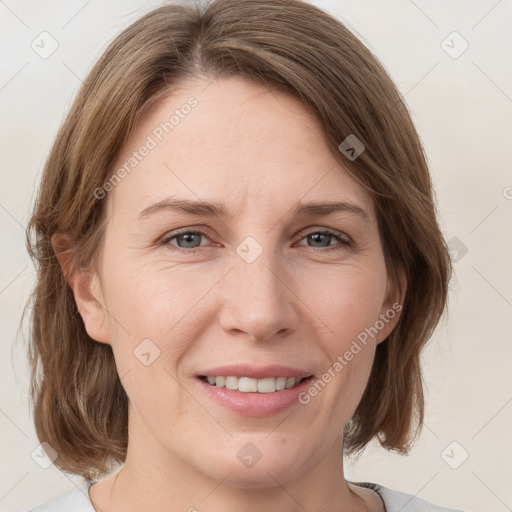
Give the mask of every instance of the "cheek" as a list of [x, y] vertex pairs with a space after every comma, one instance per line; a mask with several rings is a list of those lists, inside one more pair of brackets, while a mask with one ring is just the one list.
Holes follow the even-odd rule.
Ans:
[[335, 269], [327, 279], [317, 280], [315, 285], [312, 278], [305, 281], [305, 295], [311, 308], [319, 319], [318, 326], [326, 326], [322, 331], [326, 334], [316, 337], [325, 357], [320, 381], [315, 390], [311, 390], [313, 395], [317, 393], [322, 395], [322, 399], [331, 404], [331, 409], [335, 424], [341, 425], [348, 420], [355, 409], [364, 391], [371, 369], [375, 352], [374, 330], [372, 329], [379, 317], [385, 292], [386, 279], [381, 266], [377, 265], [355, 266]]
[[306, 296], [316, 316], [321, 319], [317, 326], [325, 325], [329, 330], [322, 329], [323, 334], [316, 338], [324, 356], [321, 373], [302, 397], [303, 403], [315, 410], [313, 415], [323, 424], [328, 432], [326, 436], [326, 447], [337, 435], [353, 414], [362, 396], [370, 374], [375, 352], [375, 346], [370, 329], [379, 318], [385, 290], [385, 281], [382, 277], [379, 266], [353, 267], [332, 273], [331, 279], [322, 280], [322, 286], [313, 286], [309, 280], [305, 283], [311, 286]]
[[158, 265], [153, 264], [149, 259], [145, 262], [130, 261], [127, 257], [113, 261], [106, 276], [106, 299], [112, 314], [116, 313], [117, 331], [120, 323], [127, 331], [148, 337], [160, 332], [186, 313], [188, 301], [197, 293], [197, 287], [186, 277], [192, 277], [177, 267]]
[[325, 275], [312, 275], [307, 279], [302, 280], [300, 296], [306, 297], [304, 301], [320, 320], [326, 329], [325, 343], [328, 343], [331, 355], [337, 354], [347, 346], [378, 319], [385, 293], [386, 277], [380, 265], [348, 265], [334, 269]]
[[[209, 302], [204, 300], [221, 276], [221, 272], [199, 271], [197, 267], [171, 265], [160, 261], [154, 262], [150, 259], [142, 265], [135, 262], [124, 263], [119, 258], [106, 274], [105, 297], [112, 336], [112, 344], [120, 370], [127, 371], [134, 363], [134, 352], [143, 341], [149, 339], [160, 349], [159, 362], [163, 362], [170, 371], [178, 364], [182, 355], [201, 334], [201, 330], [204, 326], [206, 314], [201, 312]], [[151, 344], [145, 343], [151, 348]]]
[[177, 433], [181, 427], [178, 418], [183, 417], [193, 405], [189, 396], [181, 390], [175, 370], [195, 337], [199, 336], [196, 322], [192, 321], [197, 311], [193, 308], [204, 285], [191, 286], [191, 272], [150, 264], [139, 265], [135, 262], [119, 259], [110, 268], [106, 282], [106, 301], [109, 307], [112, 343], [117, 369], [131, 404], [139, 413], [142, 418], [154, 418], [153, 423], [163, 425]]

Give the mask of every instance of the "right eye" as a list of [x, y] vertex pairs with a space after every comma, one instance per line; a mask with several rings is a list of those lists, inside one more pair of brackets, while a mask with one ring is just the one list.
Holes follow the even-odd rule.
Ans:
[[[160, 244], [169, 246], [170, 245], [175, 246], [178, 251], [185, 252], [196, 252], [201, 247], [200, 242], [202, 236], [209, 239], [206, 233], [201, 231], [184, 230], [179, 232], [172, 232], [161, 241]], [[176, 240], [177, 244], [172, 243], [170, 242]], [[199, 245], [194, 245], [198, 243], [199, 241]]]

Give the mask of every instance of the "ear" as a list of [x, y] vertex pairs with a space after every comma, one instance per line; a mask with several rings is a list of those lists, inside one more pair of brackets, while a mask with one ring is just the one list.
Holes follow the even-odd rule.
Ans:
[[386, 296], [380, 312], [379, 319], [384, 325], [382, 329], [379, 330], [376, 340], [376, 345], [387, 339], [397, 324], [400, 317], [407, 288], [407, 280], [403, 268], [397, 270], [400, 288], [397, 283], [393, 283], [390, 276], [388, 275], [386, 292]]
[[101, 289], [99, 276], [92, 270], [77, 268], [76, 261], [75, 247], [69, 235], [56, 234], [52, 236], [51, 242], [63, 274], [73, 293], [78, 310], [83, 320], [87, 332], [90, 337], [96, 341], [109, 344], [110, 336], [107, 320], [107, 314]]

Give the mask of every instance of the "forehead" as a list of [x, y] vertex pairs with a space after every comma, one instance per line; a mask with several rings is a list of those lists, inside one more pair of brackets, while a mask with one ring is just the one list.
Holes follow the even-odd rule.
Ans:
[[342, 167], [329, 151], [319, 124], [301, 103], [291, 96], [239, 78], [223, 78], [210, 82], [204, 80], [183, 84], [155, 102], [142, 118], [114, 166], [114, 172], [125, 167], [125, 176], [110, 193], [110, 202], [130, 218], [150, 203], [173, 195], [194, 200], [218, 201], [226, 204], [231, 213], [242, 215], [255, 208], [261, 213], [274, 214], [293, 207], [297, 202], [350, 200], [364, 206], [373, 217], [373, 206], [369, 195]]

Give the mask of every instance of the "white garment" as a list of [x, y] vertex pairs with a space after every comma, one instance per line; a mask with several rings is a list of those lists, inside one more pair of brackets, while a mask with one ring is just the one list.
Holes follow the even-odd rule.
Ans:
[[[386, 512], [463, 512], [459, 510], [438, 506], [410, 494], [390, 489], [379, 484], [364, 482], [349, 482], [351, 483], [374, 490], [382, 499], [385, 505]], [[89, 498], [88, 489], [95, 482], [90, 482], [45, 504], [36, 507], [26, 512], [96, 512]]]

